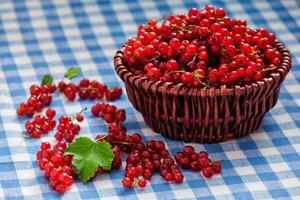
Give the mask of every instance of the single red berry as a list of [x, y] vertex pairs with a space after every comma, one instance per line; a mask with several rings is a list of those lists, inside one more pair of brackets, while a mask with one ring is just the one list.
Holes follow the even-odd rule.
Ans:
[[42, 142], [41, 144], [41, 148], [39, 148], [43, 151], [47, 149], [50, 149], [51, 148], [51, 144], [48, 142]]
[[127, 188], [133, 187], [132, 186], [133, 181], [129, 178], [127, 177], [126, 177], [124, 179], [123, 177], [122, 184], [123, 186]]
[[54, 109], [48, 108], [46, 112], [46, 116], [50, 119], [54, 118], [54, 117], [56, 113], [56, 111]]
[[160, 73], [158, 69], [153, 67], [154, 68], [152, 68], [148, 71], [147, 76], [149, 79], [159, 80], [160, 76]]
[[38, 162], [38, 167], [42, 170], [44, 170], [45, 165], [49, 162], [46, 158], [41, 158]]
[[63, 194], [66, 192], [67, 188], [67, 186], [62, 184], [58, 184], [55, 189], [58, 193]]
[[143, 188], [147, 185], [147, 181], [144, 179], [140, 179], [138, 182], [138, 186], [142, 188]]
[[203, 176], [206, 178], [211, 178], [213, 176], [214, 172], [213, 168], [209, 166], [207, 167], [205, 167], [202, 172]]
[[200, 151], [199, 153], [199, 157], [202, 158], [207, 158], [208, 160], [209, 157], [207, 152], [205, 151]]
[[82, 114], [78, 114], [77, 116], [76, 114], [76, 119], [78, 122], [82, 122], [84, 120], [84, 116]]
[[185, 146], [184, 145], [183, 152], [184, 154], [189, 155], [193, 153], [194, 153], [195, 150], [194, 147], [193, 147], [189, 145]]
[[169, 60], [167, 63], [167, 70], [171, 71], [175, 71], [179, 69], [178, 63], [174, 60]]
[[217, 174], [221, 173], [222, 168], [221, 165], [220, 161], [215, 161], [217, 162], [213, 162], [212, 167], [215, 174]]

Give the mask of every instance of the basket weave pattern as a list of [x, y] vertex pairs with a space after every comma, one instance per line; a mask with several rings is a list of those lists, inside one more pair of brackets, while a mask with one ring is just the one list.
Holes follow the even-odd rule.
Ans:
[[291, 57], [289, 52], [280, 42], [276, 42], [279, 50], [282, 55], [281, 66], [277, 72], [272, 73], [261, 81], [244, 86], [236, 86], [233, 88], [227, 88], [224, 86], [218, 89], [214, 88], [205, 89], [197, 88], [189, 88], [181, 84], [164, 83], [160, 81], [150, 81], [146, 77], [133, 75], [124, 65], [122, 59], [124, 53], [122, 48], [115, 53], [114, 64], [116, 72], [124, 82], [129, 100], [136, 109], [141, 112], [146, 123], [150, 127], [156, 132], [160, 133], [164, 136], [176, 140], [182, 140], [187, 142], [208, 143], [221, 142], [233, 138], [238, 138], [250, 133], [257, 129], [260, 125], [266, 112], [270, 110], [277, 102], [281, 84], [291, 67]]

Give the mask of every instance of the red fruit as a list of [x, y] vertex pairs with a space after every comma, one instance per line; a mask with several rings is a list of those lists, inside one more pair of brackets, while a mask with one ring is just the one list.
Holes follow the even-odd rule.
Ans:
[[179, 184], [183, 182], [184, 178], [184, 176], [180, 173], [175, 173], [174, 175], [174, 179], [175, 183], [178, 183]]
[[51, 148], [51, 144], [48, 142], [42, 142], [41, 145], [41, 150], [43, 151], [47, 149], [50, 149]]
[[41, 158], [38, 162], [38, 167], [42, 170], [44, 170], [45, 165], [49, 162], [46, 158]]
[[54, 117], [56, 113], [56, 111], [54, 109], [48, 108], [46, 112], [46, 116], [50, 119], [54, 118]]
[[58, 154], [51, 157], [51, 162], [55, 165], [61, 166], [62, 165], [64, 160], [62, 156]]
[[211, 178], [213, 176], [214, 172], [213, 168], [209, 166], [207, 167], [205, 167], [202, 172], [203, 176], [206, 178]]
[[221, 173], [222, 168], [221, 165], [220, 161], [215, 161], [217, 162], [213, 162], [212, 167], [215, 174], [217, 174]]
[[229, 74], [229, 80], [230, 82], [234, 82], [238, 79], [239, 75], [237, 72], [238, 71], [231, 71]]
[[81, 129], [79, 125], [78, 124], [74, 124], [72, 128], [72, 133], [75, 134], [75, 135], [79, 133]]
[[199, 158], [207, 158], [208, 160], [208, 153], [205, 151], [200, 151], [199, 154]]
[[72, 132], [68, 132], [64, 134], [64, 138], [66, 141], [67, 142], [72, 142], [74, 140], [75, 136]]
[[142, 188], [143, 188], [147, 185], [147, 181], [144, 179], [140, 179], [138, 182], [138, 186]]
[[71, 186], [73, 183], [74, 182], [72, 176], [71, 176], [66, 173], [63, 173], [59, 175], [58, 179], [60, 183], [65, 185], [67, 186]]
[[42, 133], [40, 133], [42, 132], [38, 130], [34, 130], [32, 133], [32, 137], [36, 138], [40, 138]]
[[179, 161], [178, 160], [180, 166], [183, 168], [188, 168], [190, 164], [190, 160], [186, 157], [181, 158]]
[[191, 162], [189, 168], [191, 169], [189, 170], [196, 171], [200, 171], [201, 167], [200, 166], [200, 162], [196, 160], [196, 161]]
[[226, 45], [225, 51], [228, 56], [233, 57], [236, 55], [237, 51], [237, 49], [232, 45], [228, 45], [227, 47]]
[[196, 54], [197, 50], [197, 47], [196, 46], [191, 44], [192, 45], [188, 45], [186, 48], [186, 52], [188, 55], [192, 55], [192, 56]]
[[172, 38], [170, 41], [170, 47], [175, 50], [177, 50], [178, 47], [179, 49], [180, 44], [181, 46], [180, 40], [176, 38]]
[[199, 162], [201, 170], [202, 169], [207, 168], [205, 167], [209, 166], [210, 161], [209, 160], [208, 158], [200, 157]]
[[174, 60], [169, 60], [167, 63], [167, 70], [171, 71], [175, 71], [179, 69], [178, 63]]
[[249, 60], [244, 54], [239, 54], [235, 59], [236, 62], [238, 66], [246, 66], [248, 64]]
[[193, 153], [194, 153], [195, 150], [194, 147], [187, 145], [189, 146], [184, 146], [183, 151], [184, 154], [189, 155]]
[[127, 177], [126, 177], [124, 179], [123, 177], [122, 184], [123, 186], [127, 188], [133, 187], [132, 186], [133, 181], [129, 178]]
[[185, 72], [183, 73], [182, 74], [181, 79], [183, 84], [187, 85], [191, 85], [193, 80], [193, 75], [189, 72]]
[[79, 113], [76, 117], [76, 119], [78, 122], [82, 122], [84, 120], [84, 116], [80, 114]]
[[62, 184], [58, 184], [55, 189], [58, 193], [63, 194], [66, 192], [67, 188], [67, 186]]
[[148, 71], [147, 76], [149, 79], [159, 80], [160, 76], [160, 73], [158, 69], [153, 67], [154, 68], [152, 68]]

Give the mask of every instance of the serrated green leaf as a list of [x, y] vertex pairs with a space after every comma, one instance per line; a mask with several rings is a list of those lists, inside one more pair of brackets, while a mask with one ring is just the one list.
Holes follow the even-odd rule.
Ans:
[[100, 166], [101, 167], [106, 170], [110, 170], [113, 158], [113, 153], [111, 145], [107, 142], [103, 141], [98, 142], [94, 141], [87, 137], [80, 137], [71, 143], [70, 143], [67, 149], [63, 155], [74, 155], [72, 162], [78, 174], [79, 179], [84, 183], [91, 179]]
[[44, 76], [42, 80], [42, 83], [40, 84], [45, 85], [53, 83], [53, 79], [54, 80], [52, 76], [48, 74], [44, 75]]
[[80, 74], [81, 71], [80, 68], [69, 68], [67, 72], [64, 76], [66, 78], [70, 79], [70, 80], [77, 76], [79, 74]]

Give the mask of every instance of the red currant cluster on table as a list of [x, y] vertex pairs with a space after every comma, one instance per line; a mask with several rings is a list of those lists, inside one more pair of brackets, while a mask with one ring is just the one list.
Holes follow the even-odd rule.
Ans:
[[207, 152], [203, 151], [198, 152], [197, 154], [192, 146], [185, 146], [182, 152], [177, 152], [175, 156], [175, 159], [177, 162], [182, 168], [189, 169], [192, 171], [202, 171], [203, 176], [206, 178], [211, 178], [214, 174], [218, 174], [221, 173], [221, 166], [220, 161], [218, 161], [212, 162]]
[[[54, 136], [57, 142], [51, 150], [51, 144], [47, 142], [42, 142], [41, 145], [40, 151], [37, 152], [36, 155], [38, 162], [38, 167], [44, 171], [45, 178], [49, 179], [51, 188], [58, 192], [58, 193], [63, 194], [73, 183], [74, 178], [77, 176], [72, 163], [72, 156], [64, 156], [63, 154], [67, 148], [67, 143], [72, 142], [75, 136], [79, 134], [80, 130], [81, 129], [79, 125], [74, 123], [73, 120], [81, 122], [85, 119], [81, 113], [87, 109], [85, 108], [73, 117], [68, 116], [64, 115], [59, 118], [59, 123], [57, 127], [58, 131]], [[34, 122], [39, 124], [43, 121], [47, 121], [49, 119], [54, 121], [52, 128], [52, 130], [55, 126], [56, 122], [54, 118], [55, 114], [55, 110], [48, 108], [45, 115], [49, 118], [41, 117], [38, 115], [34, 117]], [[32, 136], [35, 137], [34, 133]], [[65, 142], [62, 141], [64, 138]]]
[[[138, 186], [142, 187], [142, 188], [146, 186], [146, 180], [150, 180], [154, 172], [159, 172], [162, 177], [168, 182], [182, 183], [184, 178], [184, 177], [174, 160], [170, 155], [169, 151], [167, 150], [164, 142], [162, 141], [151, 140], [146, 142], [146, 144], [142, 143], [136, 145], [132, 153], [129, 154], [126, 161], [125, 177], [123, 178], [122, 183], [124, 187], [130, 187], [137, 182]], [[142, 176], [144, 178], [138, 178]]]
[[26, 131], [25, 135], [30, 137], [39, 138], [44, 134], [48, 134], [49, 131], [53, 130], [56, 125], [56, 122], [54, 118], [56, 113], [54, 109], [48, 108], [46, 112], [46, 116], [42, 115], [36, 115], [32, 121], [26, 121], [25, 126]]
[[94, 116], [99, 116], [104, 119], [106, 123], [111, 123], [113, 122], [122, 123], [125, 121], [126, 117], [126, 113], [124, 109], [116, 109], [118, 108], [114, 105], [109, 104], [105, 103], [97, 103], [92, 107], [91, 111]]
[[[74, 139], [76, 134], [77, 135], [78, 135], [81, 129], [79, 125], [79, 124], [74, 123], [75, 119], [76, 119], [76, 121], [81, 122], [84, 120], [84, 116], [81, 114], [76, 114], [76, 116], [73, 120], [72, 117], [65, 115], [60, 117], [59, 119], [59, 123], [57, 127], [57, 131], [58, 131], [54, 136], [57, 141], [60, 141], [65, 140], [65, 142], [72, 142]], [[86, 108], [82, 110], [86, 110]]]
[[[121, 160], [119, 157], [121, 151], [129, 153], [126, 161], [125, 176], [122, 181], [123, 187], [132, 187], [133, 185], [137, 185], [142, 188], [146, 187], [147, 181], [145, 180], [150, 180], [155, 171], [159, 172], [166, 181], [180, 183], [183, 181], [183, 176], [176, 164], [173, 158], [169, 156], [169, 151], [167, 150], [163, 141], [156, 141], [154, 140], [148, 141], [145, 145], [142, 141], [140, 134], [136, 133], [128, 136], [126, 128], [122, 124], [126, 118], [125, 110], [119, 109], [114, 105], [102, 103], [98, 103], [92, 107], [91, 112], [96, 116], [102, 117], [108, 124], [108, 135], [98, 135], [96, 138], [97, 141], [107, 141], [113, 146], [113, 150], [117, 152], [114, 157], [112, 164], [112, 169], [118, 169], [121, 165]], [[107, 172], [100, 168], [97, 173]], [[107, 121], [107, 115], [116, 116], [114, 117], [109, 117]], [[121, 112], [123, 114], [116, 115]]]
[[22, 102], [19, 106], [16, 111], [18, 116], [26, 116], [30, 117], [34, 115], [34, 113], [39, 112], [41, 112], [44, 107], [49, 105], [51, 103], [52, 99], [52, 98], [51, 94], [55, 92], [57, 88], [54, 84], [49, 84], [45, 85], [32, 85], [30, 88], [30, 96], [25, 104], [25, 102]]
[[109, 101], [113, 101], [120, 98], [122, 94], [122, 89], [119, 87], [115, 87], [111, 89], [108, 89], [106, 85], [94, 80], [92, 82], [88, 79], [85, 78], [80, 81], [78, 85], [75, 84], [71, 82], [69, 83], [65, 83], [64, 81], [60, 81], [58, 85], [59, 90], [62, 92], [69, 101], [74, 101], [76, 97], [77, 93], [79, 97], [81, 99], [95, 99], [100, 100], [104, 97]]
[[158, 25], [158, 21], [153, 20], [149, 20], [147, 24], [140, 25], [138, 29], [137, 36], [129, 40], [125, 45], [123, 58], [128, 69], [136, 75], [144, 75], [152, 80], [165, 82], [180, 83], [192, 87], [220, 87], [220, 85], [225, 85], [229, 87], [236, 85], [243, 85], [262, 80], [262, 79], [278, 69], [281, 63], [281, 55], [276, 46], [276, 39], [275, 35], [262, 28], [258, 29], [250, 29], [247, 25], [246, 21], [237, 19], [232, 19], [226, 16], [224, 9], [218, 8], [208, 5], [202, 11], [195, 8], [190, 9], [186, 15], [180, 14], [167, 16], [165, 21]]
[[75, 173], [71, 166], [71, 162], [72, 158], [68, 156], [63, 157], [63, 154], [67, 147], [68, 146], [64, 143], [58, 142], [51, 150], [51, 144], [47, 142], [43, 142], [40, 147], [40, 151], [38, 151], [36, 155], [38, 162], [38, 167], [43, 171], [46, 178], [49, 179], [51, 188], [61, 194], [65, 193], [68, 188], [72, 185], [74, 181], [73, 177]]

